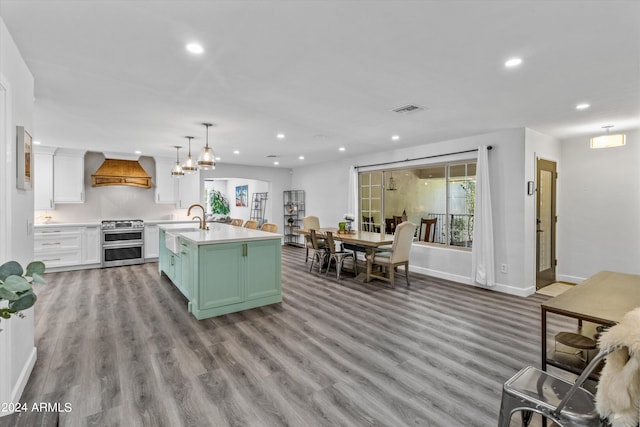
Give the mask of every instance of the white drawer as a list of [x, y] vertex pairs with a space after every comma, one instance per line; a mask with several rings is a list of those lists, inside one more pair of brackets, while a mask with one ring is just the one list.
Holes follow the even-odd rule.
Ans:
[[34, 234], [34, 251], [37, 253], [41, 251], [64, 249], [75, 249], [79, 251], [81, 248], [81, 231], [74, 229], [71, 230], [67, 229], [58, 231], [50, 230], [38, 232]]
[[80, 250], [48, 250], [46, 251], [35, 251], [35, 258], [44, 263], [46, 268], [50, 268], [66, 266], [77, 265], [81, 265], [81, 254]]

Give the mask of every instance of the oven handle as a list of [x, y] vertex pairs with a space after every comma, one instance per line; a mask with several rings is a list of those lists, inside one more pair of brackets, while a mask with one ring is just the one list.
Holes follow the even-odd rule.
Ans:
[[124, 248], [133, 247], [144, 246], [144, 242], [141, 240], [137, 241], [126, 241], [126, 243], [116, 243], [104, 244], [102, 245], [103, 249], [113, 249]]
[[135, 229], [120, 229], [106, 230], [102, 230], [103, 235], [104, 234], [123, 234], [127, 233], [138, 232], [143, 233], [145, 229], [141, 228], [137, 228]]

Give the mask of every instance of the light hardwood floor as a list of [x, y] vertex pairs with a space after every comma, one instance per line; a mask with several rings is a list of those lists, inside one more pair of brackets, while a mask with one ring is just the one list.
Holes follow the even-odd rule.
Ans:
[[[307, 272], [303, 249], [283, 247], [283, 303], [197, 322], [186, 310], [186, 300], [157, 269], [157, 264], [46, 274], [47, 284], [37, 287], [36, 324], [37, 363], [23, 395], [23, 402], [71, 402], [72, 412], [61, 414], [61, 426], [366, 426], [371, 425], [496, 426], [503, 382], [528, 363], [539, 367], [540, 303], [549, 297], [538, 295], [521, 298], [415, 274], [408, 289], [400, 272], [395, 290], [383, 282], [361, 283], [345, 274], [341, 281]], [[564, 320], [550, 318], [550, 332], [564, 327]]]

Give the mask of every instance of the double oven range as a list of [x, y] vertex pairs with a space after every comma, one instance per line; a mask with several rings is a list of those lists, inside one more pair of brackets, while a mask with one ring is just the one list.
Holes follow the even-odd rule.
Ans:
[[144, 222], [141, 220], [104, 220], [101, 225], [102, 233], [102, 267], [107, 267], [127, 265], [140, 264], [144, 262]]

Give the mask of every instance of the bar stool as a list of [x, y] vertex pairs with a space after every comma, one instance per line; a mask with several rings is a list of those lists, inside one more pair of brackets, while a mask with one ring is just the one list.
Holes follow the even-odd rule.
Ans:
[[[569, 347], [580, 350], [576, 353], [569, 353], [573, 354], [581, 360], [587, 363], [589, 362], [589, 350], [593, 350], [597, 348], [597, 344], [595, 340], [580, 334], [571, 332], [560, 332], [555, 335], [556, 350], [557, 352], [557, 343], [559, 343]], [[584, 358], [578, 355], [584, 353]]]

